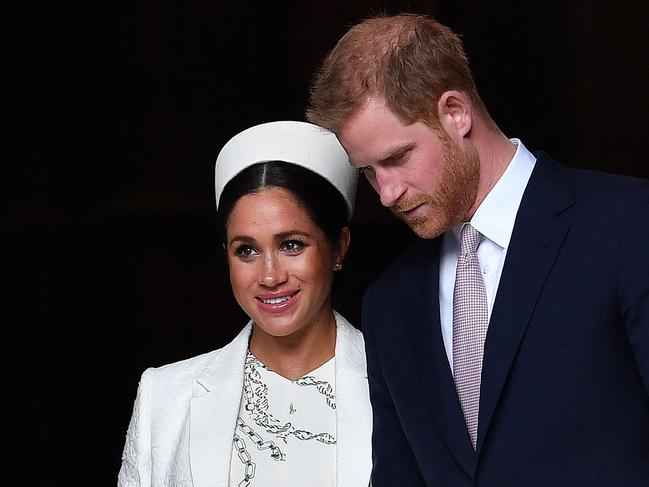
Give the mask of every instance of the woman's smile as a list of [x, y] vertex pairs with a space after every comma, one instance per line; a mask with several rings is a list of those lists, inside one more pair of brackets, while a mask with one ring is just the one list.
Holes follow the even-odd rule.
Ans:
[[268, 296], [257, 296], [258, 305], [262, 311], [273, 313], [281, 313], [289, 309], [294, 305], [295, 305], [298, 299], [300, 291], [298, 290], [292, 292], [283, 292]]

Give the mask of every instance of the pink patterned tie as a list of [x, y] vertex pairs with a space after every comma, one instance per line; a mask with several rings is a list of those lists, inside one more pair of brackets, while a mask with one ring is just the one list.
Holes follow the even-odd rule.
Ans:
[[473, 448], [476, 448], [481, 375], [484, 343], [488, 325], [488, 312], [485, 287], [478, 258], [476, 252], [482, 236], [477, 230], [467, 223], [461, 228], [460, 245], [453, 298], [453, 371], [456, 388]]

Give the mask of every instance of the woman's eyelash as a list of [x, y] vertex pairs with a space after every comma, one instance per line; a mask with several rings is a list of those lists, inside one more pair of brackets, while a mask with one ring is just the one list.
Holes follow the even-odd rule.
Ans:
[[[291, 238], [281, 242], [279, 250], [291, 253], [293, 252], [298, 253], [302, 251], [308, 244], [306, 241], [299, 238]], [[235, 256], [241, 259], [250, 259], [259, 254], [260, 252], [254, 247], [249, 244], [242, 244], [234, 248], [233, 253]]]
[[297, 239], [291, 239], [284, 242], [283, 241], [282, 247], [286, 248], [288, 247], [292, 247], [288, 250], [301, 250], [306, 244], [303, 240]]
[[236, 248], [234, 252], [236, 256], [243, 257], [248, 257], [252, 255], [255, 251], [255, 249], [249, 245], [241, 245]]

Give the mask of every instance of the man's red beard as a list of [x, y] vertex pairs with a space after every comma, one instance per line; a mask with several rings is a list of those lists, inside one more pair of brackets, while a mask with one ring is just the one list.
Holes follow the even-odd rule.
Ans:
[[[419, 237], [428, 239], [437, 237], [468, 217], [477, 195], [480, 173], [479, 155], [473, 147], [463, 150], [443, 133], [440, 137], [443, 147], [444, 163], [440, 180], [434, 194], [418, 194], [405, 199], [400, 199], [391, 209], [397, 216], [405, 221]], [[406, 219], [403, 214], [405, 210], [410, 210], [422, 204], [426, 207], [425, 215], [414, 218]]]

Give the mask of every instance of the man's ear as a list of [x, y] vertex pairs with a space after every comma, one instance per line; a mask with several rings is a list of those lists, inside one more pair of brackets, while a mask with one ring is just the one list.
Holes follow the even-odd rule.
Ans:
[[472, 104], [466, 95], [459, 91], [451, 90], [443, 93], [438, 100], [438, 114], [440, 122], [449, 135], [463, 138], [470, 133], [472, 126]]

